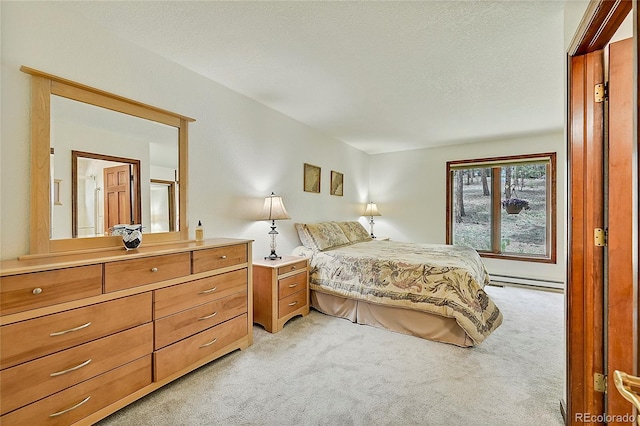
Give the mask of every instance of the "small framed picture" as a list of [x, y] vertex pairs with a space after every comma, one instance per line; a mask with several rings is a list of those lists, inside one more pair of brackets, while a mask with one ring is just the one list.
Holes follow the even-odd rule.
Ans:
[[343, 196], [343, 174], [339, 172], [331, 170], [331, 174], [330, 195]]
[[321, 168], [317, 166], [306, 163], [304, 163], [304, 191], [309, 192], [316, 193], [320, 193], [321, 172]]

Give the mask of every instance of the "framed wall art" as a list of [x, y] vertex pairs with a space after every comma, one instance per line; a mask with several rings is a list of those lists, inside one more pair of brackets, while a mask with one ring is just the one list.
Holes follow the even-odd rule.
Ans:
[[343, 173], [338, 172], [332, 170], [331, 172], [330, 195], [343, 196]]
[[309, 192], [316, 193], [320, 193], [321, 172], [321, 168], [317, 166], [306, 163], [304, 163], [304, 191]]

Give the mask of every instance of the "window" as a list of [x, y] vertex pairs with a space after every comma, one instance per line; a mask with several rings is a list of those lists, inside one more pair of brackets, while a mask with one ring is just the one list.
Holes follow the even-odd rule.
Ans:
[[531, 155], [456, 161], [447, 162], [447, 244], [472, 246], [481, 256], [552, 263], [556, 263], [556, 217], [556, 153], [544, 153]]

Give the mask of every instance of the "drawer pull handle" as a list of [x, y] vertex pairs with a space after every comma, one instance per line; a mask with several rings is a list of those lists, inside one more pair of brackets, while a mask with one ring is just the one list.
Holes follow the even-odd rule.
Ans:
[[214, 338], [213, 340], [200, 346], [200, 348], [204, 348], [209, 346], [217, 342], [217, 338]]
[[291, 270], [295, 270], [296, 268], [296, 266], [292, 266], [291, 269]]
[[226, 255], [222, 255], [221, 258], [222, 259], [224, 260], [228, 258], [227, 257]]
[[297, 302], [299, 301], [295, 301], [290, 303], [289, 302], [288, 306], [294, 306], [299, 303]]
[[50, 414], [49, 417], [56, 417], [71, 411], [79, 407], [84, 404], [90, 400], [91, 396], [88, 396], [83, 400], [75, 405], [71, 407], [56, 413]]
[[200, 290], [199, 294], [206, 294], [211, 293], [217, 290], [217, 286], [210, 289], [201, 291]]
[[217, 311], [209, 315], [199, 318], [199, 320], [206, 320], [212, 318], [217, 315], [218, 312]]
[[151, 272], [155, 273], [156, 271], [157, 273], [158, 269], [157, 267], [153, 267], [152, 269], [151, 267]]
[[93, 323], [89, 322], [84, 324], [77, 327], [62, 331], [58, 332], [54, 332], [49, 335], [52, 337], [62, 335], [67, 333], [72, 332], [78, 331], [88, 327]]
[[76, 366], [62, 371], [56, 372], [50, 374], [50, 377], [55, 377], [74, 371], [79, 369], [87, 365], [92, 362], [92, 359], [89, 359]]
[[33, 294], [36, 295], [41, 294], [43, 290], [41, 289], [43, 288], [34, 288], [32, 291]]
[[292, 288], [296, 287], [300, 284], [298, 283], [294, 283], [296, 284], [291, 284], [287, 287]]

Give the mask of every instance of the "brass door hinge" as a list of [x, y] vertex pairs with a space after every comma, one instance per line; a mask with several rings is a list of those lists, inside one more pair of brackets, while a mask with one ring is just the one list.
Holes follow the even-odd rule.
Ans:
[[594, 231], [594, 245], [599, 247], [603, 247], [607, 245], [607, 233], [604, 229], [600, 228], [595, 228]]
[[607, 376], [604, 375], [600, 373], [594, 373], [594, 378], [593, 376], [594, 384], [594, 390], [598, 392], [605, 393], [607, 392]]
[[607, 99], [608, 95], [607, 85], [608, 84], [604, 83], [603, 84], [599, 84], [595, 85], [594, 92], [594, 99], [596, 103], [600, 103]]

